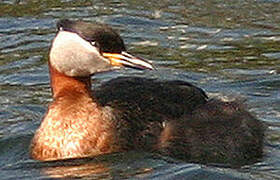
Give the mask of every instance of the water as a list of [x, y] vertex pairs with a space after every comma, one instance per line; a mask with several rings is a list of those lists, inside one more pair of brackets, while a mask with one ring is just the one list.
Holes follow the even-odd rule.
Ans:
[[[161, 179], [280, 179], [280, 75], [280, 31], [279, 16], [280, 0], [259, 0], [221, 1], [217, 0], [203, 1], [173, 1], [169, 0], [148, 2], [108, 0], [104, 1], [75, 1], [67, 0], [61, 1], [5, 0], [0, 2], [0, 175], [1, 179], [52, 179], [66, 177], [89, 179], [136, 179], [140, 178]], [[128, 50], [132, 53], [154, 61], [158, 68], [158, 72], [142, 72], [131, 70], [118, 71], [101, 74], [95, 77], [100, 82], [116, 76], [133, 75], [166, 79], [177, 79], [191, 82], [207, 91], [209, 95], [228, 99], [238, 97], [245, 99], [249, 109], [253, 113], [261, 120], [268, 124], [268, 129], [266, 133], [265, 156], [260, 162], [237, 169], [186, 163], [157, 155], [134, 152], [101, 156], [96, 158], [71, 161], [61, 161], [49, 163], [42, 163], [29, 159], [28, 152], [29, 142], [47, 108], [47, 104], [51, 101], [47, 64], [48, 51], [51, 41], [55, 34], [55, 23], [60, 18], [81, 19], [106, 23], [117, 29], [125, 40]]]

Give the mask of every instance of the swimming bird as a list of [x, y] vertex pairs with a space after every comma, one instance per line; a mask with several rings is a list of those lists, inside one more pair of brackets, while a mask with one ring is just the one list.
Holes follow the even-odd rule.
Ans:
[[30, 146], [30, 154], [32, 158], [42, 161], [46, 161], [90, 157], [116, 152], [123, 152], [132, 150], [156, 153], [190, 162], [207, 164], [212, 163], [218, 163], [234, 165], [242, 165], [258, 161], [262, 156], [264, 130], [263, 124], [250, 113], [243, 104], [237, 101], [226, 102], [221, 100], [208, 98], [207, 94], [201, 89], [187, 82], [176, 80], [172, 81], [135, 77], [121, 77], [112, 79], [93, 89], [91, 79], [98, 72], [110, 71], [116, 67], [125, 67], [143, 70], [155, 70], [154, 66], [148, 61], [130, 54], [126, 50], [123, 40], [117, 32], [107, 25], [83, 21], [79, 20], [75, 21], [64, 19], [57, 22], [57, 33], [52, 42], [48, 61], [50, 77], [50, 82], [53, 100], [50, 104], [40, 126], [35, 133]]

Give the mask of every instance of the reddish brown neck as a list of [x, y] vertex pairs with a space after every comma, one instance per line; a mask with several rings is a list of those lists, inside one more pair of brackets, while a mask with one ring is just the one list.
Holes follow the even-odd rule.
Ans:
[[61, 73], [51, 66], [50, 62], [49, 64], [50, 80], [53, 98], [56, 98], [65, 94], [65, 93], [73, 91], [88, 94], [90, 97], [91, 93], [91, 80], [90, 76], [86, 77], [73, 77], [67, 76], [62, 73]]

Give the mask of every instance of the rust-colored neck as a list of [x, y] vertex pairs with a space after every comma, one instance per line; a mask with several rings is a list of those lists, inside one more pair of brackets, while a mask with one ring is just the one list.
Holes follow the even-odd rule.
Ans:
[[50, 82], [53, 98], [57, 98], [57, 97], [65, 95], [68, 92], [73, 92], [73, 91], [87, 94], [87, 95], [91, 96], [91, 80], [90, 76], [86, 77], [73, 77], [67, 76], [62, 73], [61, 73], [53, 67], [52, 66], [49, 61]]

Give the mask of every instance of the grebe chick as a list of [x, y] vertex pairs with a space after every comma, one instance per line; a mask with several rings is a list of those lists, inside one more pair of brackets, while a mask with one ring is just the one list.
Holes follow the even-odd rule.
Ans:
[[79, 21], [62, 20], [57, 23], [58, 31], [50, 49], [49, 62], [50, 81], [53, 99], [44, 118], [31, 143], [30, 152], [32, 158], [43, 161], [58, 160], [72, 158], [90, 157], [108, 153], [134, 150], [154, 152], [191, 162], [204, 163], [220, 163], [234, 165], [242, 165], [258, 161], [262, 156], [264, 130], [261, 122], [252, 115], [238, 102], [225, 102], [213, 99], [209, 99], [203, 90], [189, 83], [181, 81], [163, 81], [152, 79], [129, 77], [115, 78], [103, 84], [91, 92], [91, 76], [98, 72], [107, 71], [113, 68], [122, 66], [140, 69], [154, 69], [153, 65], [147, 61], [128, 54], [122, 39], [114, 30], [105, 25]]

